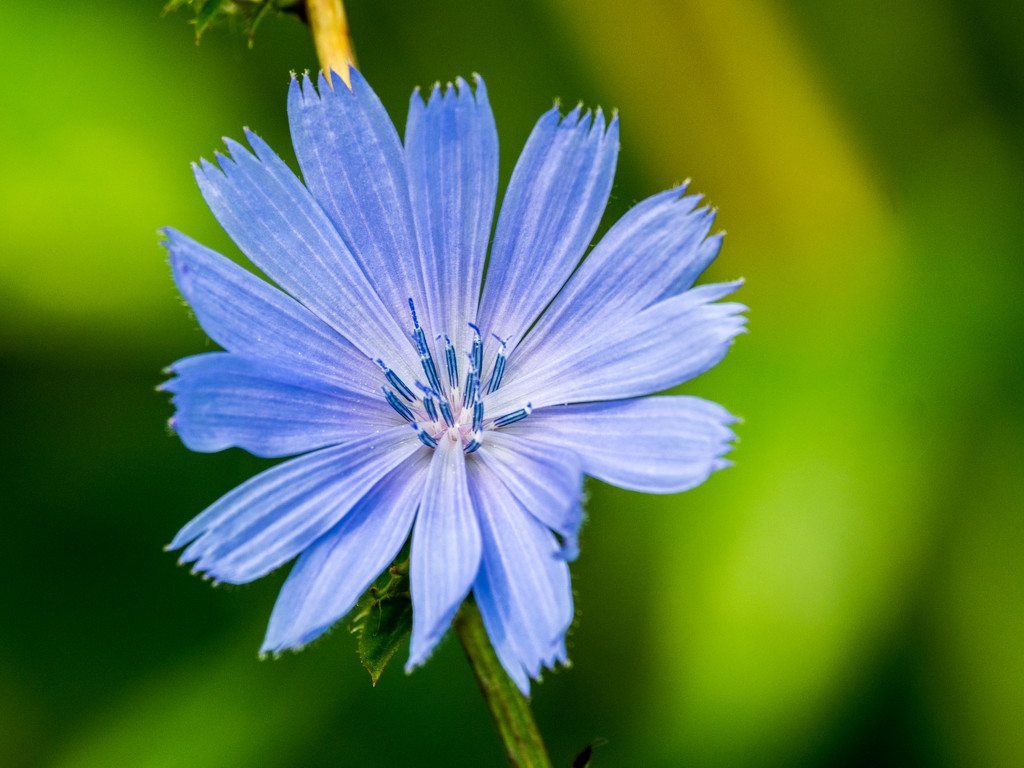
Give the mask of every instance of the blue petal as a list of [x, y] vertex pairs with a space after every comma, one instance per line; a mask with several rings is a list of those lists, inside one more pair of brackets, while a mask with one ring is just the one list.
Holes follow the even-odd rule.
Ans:
[[457, 90], [450, 83], [443, 96], [440, 85], [434, 87], [425, 106], [418, 90], [411, 98], [405, 136], [410, 191], [426, 275], [427, 308], [432, 328], [451, 337], [457, 350], [468, 352], [471, 341], [468, 323], [476, 317], [484, 264], [494, 211], [498, 176], [498, 137], [483, 80], [477, 77], [475, 95], [461, 78], [456, 80]]
[[286, 456], [348, 441], [396, 425], [398, 417], [377, 391], [376, 396], [353, 392], [315, 373], [305, 373], [290, 364], [283, 365], [269, 360], [256, 360], [231, 353], [216, 352], [203, 354], [179, 361], [170, 367], [176, 377], [162, 385], [161, 389], [174, 393], [173, 402], [177, 410], [170, 423], [187, 447], [195, 451], [213, 452], [236, 446], [263, 457]]
[[195, 313], [201, 326], [213, 340], [230, 351], [251, 357], [291, 362], [330, 377], [348, 388], [378, 394], [381, 380], [379, 368], [333, 329], [288, 295], [219, 254], [170, 227], [161, 231], [165, 236], [173, 276], [180, 291]]
[[270, 652], [299, 648], [316, 638], [352, 609], [360, 597], [379, 575], [396, 557], [406, 540], [423, 493], [423, 484], [431, 455], [424, 449], [382, 479], [335, 527], [301, 555], [283, 586], [274, 608], [261, 652]]
[[695, 196], [682, 197], [683, 187], [653, 196], [633, 207], [610, 229], [580, 266], [514, 353], [517, 365], [528, 368], [542, 363], [544, 359], [558, 354], [567, 346], [579, 348], [607, 328], [621, 323], [648, 307], [670, 288], [679, 293], [678, 286], [688, 280], [687, 288], [707, 265], [707, 252], [700, 248], [712, 225], [714, 217], [706, 208], [694, 209], [699, 198]]
[[467, 484], [465, 455], [460, 442], [442, 436], [434, 452], [427, 475], [421, 507], [413, 532], [411, 548], [411, 592], [413, 604], [413, 626], [407, 672], [424, 662], [448, 627], [455, 613], [470, 590], [479, 568], [481, 555], [480, 531], [470, 498]]
[[528, 686], [520, 670], [530, 677], [539, 678], [542, 666], [552, 667], [556, 660], [564, 660], [564, 635], [573, 619], [573, 606], [568, 566], [552, 533], [507, 492], [499, 478], [482, 462], [471, 462], [468, 470], [473, 503], [479, 520], [483, 546], [483, 564], [473, 589], [487, 629], [496, 647], [503, 646], [503, 656], [513, 656], [517, 664], [504, 657], [501, 661], [524, 693], [528, 695]]
[[690, 289], [693, 284], [700, 275], [716, 258], [722, 245], [723, 233], [718, 233], [708, 237], [698, 247], [696, 251], [686, 263], [684, 268], [675, 275], [672, 283], [657, 300], [663, 300], [682, 293]]
[[502, 203], [480, 306], [478, 325], [508, 341], [512, 349], [529, 327], [562, 286], [584, 254], [598, 226], [611, 189], [618, 148], [618, 117], [613, 117], [606, 133], [603, 113], [598, 109], [592, 123], [589, 112], [581, 118], [579, 106], [560, 121], [557, 107], [540, 117], [517, 163]]
[[484, 398], [487, 413], [508, 413], [531, 401], [534, 408], [576, 402], [620, 399], [662, 391], [691, 379], [714, 366], [725, 356], [735, 336], [742, 331], [747, 318], [740, 315], [747, 307], [736, 303], [710, 303], [736, 290], [742, 282], [704, 285], [654, 305], [622, 323], [602, 330], [587, 346], [580, 348], [566, 347], [559, 358], [550, 359], [532, 369], [514, 368], [498, 391]]
[[545, 439], [534, 440], [504, 431], [489, 431], [477, 455], [513, 496], [541, 522], [558, 533], [565, 541], [564, 557], [574, 560], [578, 553], [577, 536], [583, 518], [580, 506], [583, 476], [581, 462], [573, 451], [554, 446]]
[[419, 253], [410, 202], [403, 149], [395, 128], [379, 99], [359, 72], [351, 68], [351, 89], [333, 72], [331, 86], [321, 73], [318, 92], [307, 74], [301, 84], [293, 77], [288, 95], [288, 114], [294, 148], [306, 185], [339, 232], [389, 312], [407, 326], [409, 321], [408, 301], [411, 297], [422, 307], [424, 296]]
[[221, 169], [204, 160], [195, 169], [196, 180], [212, 212], [233, 240], [262, 271], [372, 359], [383, 357], [404, 376], [414, 375], [414, 368], [405, 367], [406, 360], [416, 360], [409, 336], [383, 304], [329, 219], [288, 167], [254, 134], [246, 133], [259, 158], [231, 140], [225, 140], [233, 155], [230, 159], [218, 154]]
[[551, 407], [537, 410], [527, 419], [510, 426], [505, 431], [512, 435], [571, 450], [581, 458], [585, 473], [619, 487], [650, 493], [675, 493], [698, 486], [714, 471], [729, 464], [722, 458], [731, 448], [730, 442], [736, 438], [729, 426], [738, 420], [727, 411], [713, 402], [690, 396], [668, 396]]
[[262, 576], [295, 556], [329, 530], [385, 475], [421, 446], [414, 432], [404, 425], [383, 431], [374, 436], [325, 449], [287, 461], [250, 479], [217, 501], [183, 528], [167, 548], [176, 549], [193, 540], [182, 556], [181, 562], [195, 562], [195, 570], [204, 572], [216, 580], [232, 583], [244, 583]]

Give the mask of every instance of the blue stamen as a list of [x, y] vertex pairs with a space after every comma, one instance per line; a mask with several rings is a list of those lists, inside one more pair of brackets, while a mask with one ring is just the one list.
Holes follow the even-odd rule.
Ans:
[[455, 389], [458, 385], [459, 378], [458, 373], [458, 366], [455, 349], [449, 337], [445, 334], [445, 353], [449, 383], [451, 389]]
[[439, 405], [442, 416], [447, 426], [452, 427], [455, 423], [451, 409], [449, 404], [445, 398], [439, 398]]
[[416, 342], [420, 355], [421, 365], [431, 387], [440, 392], [441, 387], [436, 367], [428, 346], [425, 333], [419, 323], [413, 301], [410, 297], [409, 302], [414, 325], [413, 337]]
[[468, 323], [469, 327], [474, 331], [475, 337], [472, 344], [471, 361], [473, 368], [478, 374], [482, 369], [482, 365], [483, 355], [481, 333], [478, 327], [472, 323]]
[[446, 423], [449, 427], [454, 426], [455, 423], [450, 406], [445, 398], [429, 387], [425, 386], [420, 382], [416, 382], [417, 387], [421, 389], [423, 393], [422, 397], [425, 409], [432, 420], [436, 422], [439, 408], [442, 416]]
[[414, 421], [414, 416], [408, 407], [398, 399], [397, 395], [392, 391], [382, 387], [386, 399], [389, 404], [401, 417], [409, 421]]
[[378, 359], [377, 362], [384, 372], [386, 378], [391, 385], [407, 400], [411, 402], [415, 400], [415, 395], [395, 373], [386, 366], [382, 360]]
[[420, 351], [421, 368], [422, 367], [430, 385], [436, 390], [440, 390], [441, 386], [435, 364], [426, 342], [425, 335], [421, 327], [417, 327], [414, 332], [414, 336]]
[[469, 454], [474, 452], [480, 448], [482, 444], [482, 432], [478, 430], [473, 432], [471, 441], [465, 446], [464, 451], [465, 453]]
[[479, 389], [479, 379], [478, 370], [475, 366], [472, 354], [468, 355], [470, 366], [467, 375], [466, 386], [462, 403], [463, 407], [467, 407], [475, 398]]
[[473, 412], [472, 429], [474, 433], [481, 433], [484, 409], [483, 397], [480, 386], [479, 377], [476, 371], [471, 371]]
[[419, 382], [415, 382], [422, 392], [422, 398], [425, 410], [432, 421], [437, 421], [438, 417], [437, 404], [432, 390], [428, 387]]
[[416, 423], [412, 423], [411, 425], [416, 432], [418, 437], [423, 444], [430, 448], [437, 448], [437, 441], [427, 433], [425, 429]]
[[498, 428], [503, 427], [524, 419], [532, 413], [532, 406], [529, 402], [526, 407], [502, 416], [495, 419], [493, 423], [493, 427]]
[[488, 385], [487, 394], [493, 393], [499, 388], [505, 368], [506, 356], [505, 357], [506, 342], [492, 333], [502, 346], [501, 350], [498, 352]]

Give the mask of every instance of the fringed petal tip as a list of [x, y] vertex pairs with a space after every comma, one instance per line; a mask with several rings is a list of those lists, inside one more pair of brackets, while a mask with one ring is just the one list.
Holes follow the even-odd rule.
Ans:
[[458, 76], [452, 81], [448, 81], [442, 85], [442, 81], [435, 81], [424, 96], [424, 90], [419, 86], [415, 87], [410, 98], [410, 108], [421, 109], [426, 105], [454, 98], [461, 101], [469, 98], [477, 106], [489, 106], [486, 88], [483, 78], [475, 72], [472, 76], [474, 81], [472, 86], [462, 77]]
[[586, 520], [586, 515], [583, 506], [586, 500], [581, 488], [579, 500], [574, 513], [568, 516], [573, 522], [562, 530], [552, 529], [559, 546], [557, 551], [552, 555], [557, 559], [569, 563], [574, 562], [580, 555], [579, 540], [579, 533]]
[[[682, 199], [692, 183], [692, 179], [688, 178], [679, 183], [676, 183], [662, 194], [670, 194], [675, 193], [677, 196], [677, 200]], [[703, 198], [703, 193], [695, 193], [693, 196], [695, 200], [699, 200]]]
[[[311, 75], [311, 70], [307, 68], [300, 73], [295, 70], [290, 71], [289, 89], [305, 87], [306, 84], [313, 88], [314, 82], [319, 86], [326, 86], [330, 89], [330, 85], [322, 69], [318, 69], [315, 75]], [[344, 79], [338, 71], [332, 68], [330, 71], [330, 83], [339, 82], [344, 83]], [[348, 71], [350, 78], [354, 72], [358, 74], [358, 70], [352, 64], [348, 64]]]
[[505, 670], [523, 695], [529, 700], [531, 694], [531, 680], [536, 683], [543, 683], [544, 672], [549, 671], [556, 674], [560, 668], [568, 668], [572, 666], [567, 654], [563, 635], [552, 641], [546, 655], [531, 665], [518, 658], [511, 659], [499, 657]]
[[[166, 544], [163, 548], [165, 552], [171, 552], [179, 550], [193, 540], [199, 533], [188, 532], [188, 524], [176, 534], [170, 543]], [[177, 563], [179, 566], [184, 565], [188, 562], [185, 558], [185, 552], [179, 555]]]
[[581, 100], [575, 107], [562, 117], [560, 113], [560, 105], [557, 101], [552, 111], [559, 115], [558, 128], [562, 130], [579, 130], [586, 134], [588, 138], [593, 137], [602, 139], [617, 138], [618, 132], [618, 115], [617, 110], [613, 110], [611, 119], [607, 121], [603, 109], [599, 106], [592, 110], [588, 109], [584, 110], [584, 105]]
[[[343, 75], [332, 68], [326, 76], [323, 70], [319, 70], [317, 81], [317, 87], [321, 98], [325, 97], [325, 91], [336, 94], [346, 92], [353, 93], [359, 90], [373, 92], [369, 85], [356, 67], [349, 62], [347, 71], [348, 77], [348, 83]], [[304, 76], [304, 81], [310, 79], [307, 72]]]
[[[194, 541], [179, 558], [176, 565], [189, 568], [190, 575], [198, 577], [216, 587], [224, 584], [239, 585], [248, 583], [258, 577], [254, 576], [238, 575], [229, 571], [221, 571], [216, 558], [197, 552], [191, 551], [197, 546]], [[172, 550], [175, 549], [173, 541], [168, 547]]]
[[478, 105], [483, 104], [488, 102], [487, 91], [484, 79], [479, 73], [473, 72], [472, 76], [474, 83], [473, 96]]
[[557, 558], [569, 562], [573, 562], [578, 558], [580, 550], [579, 551], [578, 532], [573, 532], [570, 536], [560, 537], [561, 546], [555, 556]]
[[[403, 668], [406, 674], [410, 674], [429, 660], [448, 631], [456, 613], [457, 608], [437, 623], [433, 629], [418, 636], [414, 625], [412, 637], [410, 641], [410, 654]], [[463, 600], [459, 600], [457, 605], [461, 605]], [[414, 610], [414, 623], [415, 621], [415, 608]]]
[[265, 658], [269, 656], [274, 659], [280, 658], [288, 652], [296, 653], [302, 650], [308, 645], [328, 632], [333, 627], [333, 622], [305, 632], [301, 636], [289, 638], [274, 632], [273, 624], [269, 627], [259, 651], [260, 658]]
[[426, 663], [440, 639], [440, 635], [432, 640], [429, 649], [425, 649], [418, 652], [416, 656], [410, 655], [403, 667], [405, 674], [411, 674], [419, 667]]
[[213, 251], [172, 226], [165, 226], [157, 230], [157, 234], [161, 238], [157, 243], [168, 252], [168, 260], [173, 267], [175, 262], [184, 261], [183, 254], [190, 255], [194, 252], [207, 253], [213, 253]]
[[[349, 82], [353, 83], [350, 88], [343, 75], [333, 68], [327, 74], [321, 69], [312, 77], [308, 69], [303, 71], [301, 79], [302, 95], [304, 99], [312, 96], [321, 98], [330, 93], [353, 92], [358, 81], [361, 88], [369, 89], [368, 85], [359, 71], [350, 63], [348, 67]], [[299, 76], [292, 70], [290, 84], [290, 89], [299, 86]]]

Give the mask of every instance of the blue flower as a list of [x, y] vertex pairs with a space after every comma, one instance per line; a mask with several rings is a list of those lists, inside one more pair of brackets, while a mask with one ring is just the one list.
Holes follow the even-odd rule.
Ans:
[[205, 331], [226, 350], [188, 357], [172, 365], [173, 428], [192, 451], [218, 451], [235, 445], [263, 457], [299, 456], [258, 474], [220, 499], [185, 526], [168, 546], [217, 582], [247, 583], [298, 557], [272, 612], [263, 651], [302, 647], [336, 623], [399, 553], [411, 533], [410, 576], [414, 616], [408, 670], [424, 662], [471, 591], [501, 663], [524, 692], [544, 668], [566, 660], [564, 636], [574, 616], [567, 560], [576, 556], [583, 474], [632, 490], [670, 494], [692, 488], [727, 463], [733, 417], [717, 404], [687, 396], [642, 397], [685, 382], [717, 364], [743, 327], [742, 304], [715, 302], [736, 290], [740, 282], [691, 286], [718, 253], [722, 236], [709, 234], [714, 215], [680, 187], [645, 199], [613, 226], [577, 269], [599, 223], [611, 189], [618, 148], [618, 120], [575, 108], [563, 117], [555, 107], [540, 118], [520, 155], [500, 209], [483, 281], [497, 190], [499, 143], [483, 80], [411, 96], [404, 146], [377, 96], [354, 69], [351, 90], [340, 81], [291, 80], [287, 113], [304, 184], [260, 138], [246, 130], [251, 150], [225, 139], [229, 153], [193, 166], [200, 190], [220, 225], [276, 287], [173, 229], [164, 230], [174, 279]]

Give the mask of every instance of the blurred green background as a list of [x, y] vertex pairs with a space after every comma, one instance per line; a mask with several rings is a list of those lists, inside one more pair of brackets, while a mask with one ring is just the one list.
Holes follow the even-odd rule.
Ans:
[[[680, 497], [642, 497], [592, 482], [581, 559], [572, 567], [579, 616], [569, 639], [573, 664], [535, 687], [534, 706], [556, 765], [568, 767], [582, 746], [601, 736], [594, 766], [1024, 766], [1024, 411], [1021, 397], [1024, 272], [1024, 6], [1016, 0], [912, 0], [834, 4], [807, 0], [382, 2], [348, 0], [360, 66], [401, 126], [412, 87], [480, 71], [487, 81], [500, 132], [505, 181], [534, 120], [555, 98], [621, 110], [623, 150], [605, 227], [637, 201], [689, 176], [717, 207], [729, 237], [709, 279], [748, 278], [739, 298], [752, 306], [750, 329], [721, 366], [683, 389], [721, 402], [743, 418], [734, 467]], [[166, 431], [167, 397], [154, 392], [165, 364], [211, 346], [177, 296], [154, 230], [170, 224], [226, 253], [236, 254], [196, 190], [188, 164], [249, 125], [291, 159], [284, 106], [289, 72], [317, 66], [308, 32], [292, 17], [265, 21], [251, 51], [239, 30], [214, 30], [196, 47], [186, 13], [160, 18], [160, 2], [99, 0], [88, 3], [4, 3], [0, 15], [0, 448], [3, 533], [0, 537], [0, 765], [60, 767], [502, 765], [501, 753], [458, 645], [449, 638], [428, 665], [407, 678], [396, 665], [373, 690], [343, 626], [302, 653], [262, 663], [255, 654], [285, 570], [246, 587], [212, 589], [161, 550], [181, 524], [265, 464], [235, 449], [218, 455], [191, 454]]]

